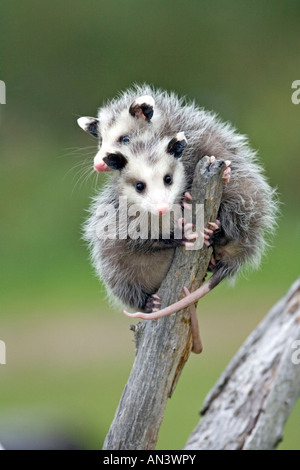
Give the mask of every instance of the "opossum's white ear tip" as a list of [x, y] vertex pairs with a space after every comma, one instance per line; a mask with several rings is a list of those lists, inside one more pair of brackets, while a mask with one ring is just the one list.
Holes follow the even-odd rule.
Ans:
[[139, 97], [135, 100], [135, 104], [137, 104], [141, 105], [145, 103], [149, 105], [150, 106], [154, 107], [155, 106], [155, 102], [152, 96], [148, 95], [144, 95], [140, 97]]
[[97, 118], [93, 117], [84, 116], [77, 119], [78, 126], [79, 125], [84, 131], [89, 133], [95, 137], [98, 137], [99, 135], [98, 129], [99, 121]]
[[141, 118], [146, 121], [150, 122], [153, 116], [155, 103], [154, 98], [148, 95], [144, 95], [135, 99], [135, 100], [131, 105], [129, 108], [129, 112], [133, 117], [137, 118]]
[[171, 154], [172, 155], [176, 158], [180, 158], [182, 155], [183, 150], [185, 149], [187, 145], [187, 141], [185, 137], [184, 132], [180, 132], [176, 134], [176, 135], [169, 143], [167, 147], [167, 153]]
[[185, 140], [187, 143], [187, 140], [183, 131], [182, 131], [176, 134], [176, 136], [177, 140], [180, 141]]

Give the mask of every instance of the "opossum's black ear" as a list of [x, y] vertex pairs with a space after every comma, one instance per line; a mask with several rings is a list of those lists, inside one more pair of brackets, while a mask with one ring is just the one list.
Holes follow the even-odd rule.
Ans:
[[97, 118], [84, 116], [86, 117], [80, 117], [77, 121], [78, 125], [85, 131], [97, 138], [99, 137], [99, 121]]
[[107, 165], [110, 168], [114, 170], [120, 170], [124, 168], [128, 162], [128, 161], [124, 156], [124, 155], [120, 153], [117, 153], [113, 154], [109, 154], [103, 158], [103, 160]]
[[187, 141], [185, 137], [184, 132], [178, 132], [175, 138], [171, 139], [167, 147], [167, 152], [174, 156], [176, 158], [180, 158], [182, 155], [183, 151], [186, 147], [187, 145]]
[[148, 122], [150, 122], [153, 116], [155, 103], [153, 98], [149, 95], [145, 95], [138, 98], [132, 103], [129, 109], [129, 113], [134, 117], [138, 118], [142, 118]]

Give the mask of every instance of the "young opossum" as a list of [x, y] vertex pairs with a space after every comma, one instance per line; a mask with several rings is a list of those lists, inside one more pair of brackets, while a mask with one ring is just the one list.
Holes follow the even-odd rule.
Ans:
[[[162, 214], [168, 213], [174, 204], [179, 204], [186, 185], [184, 166], [180, 160], [181, 155], [186, 143], [183, 132], [171, 139], [155, 135], [147, 141], [138, 140], [126, 149], [126, 156], [121, 153], [110, 154], [103, 158], [105, 162], [111, 169], [119, 170], [113, 173], [110, 180], [99, 195], [95, 197], [85, 229], [84, 237], [90, 244], [93, 263], [99, 276], [104, 282], [108, 291], [128, 306], [151, 312], [156, 300], [151, 296], [156, 292], [167, 273], [173, 258], [175, 247], [185, 243], [185, 239], [175, 239], [174, 236], [177, 220], [171, 220], [169, 232], [164, 239], [163, 228], [160, 223]], [[156, 218], [158, 231], [150, 236]], [[121, 206], [124, 200], [125, 207], [123, 214]], [[139, 239], [133, 234], [139, 235], [144, 237]], [[140, 217], [134, 217], [138, 210]]]
[[196, 164], [206, 155], [231, 162], [231, 177], [226, 169], [224, 189], [217, 222], [211, 224], [211, 230], [207, 229], [204, 237], [206, 243], [213, 245], [213, 256], [211, 264], [212, 276], [202, 287], [177, 303], [165, 309], [145, 315], [135, 314], [144, 318], [152, 319], [177, 311], [198, 300], [226, 277], [233, 277], [245, 263], [258, 266], [267, 243], [265, 237], [274, 229], [277, 210], [275, 191], [269, 186], [257, 161], [255, 152], [251, 150], [245, 137], [240, 135], [228, 124], [221, 123], [215, 115], [178, 98], [173, 94], [155, 90], [146, 85], [128, 90], [99, 111], [98, 118], [80, 118], [78, 125], [99, 138], [99, 151], [95, 158], [95, 170], [100, 171], [115, 170], [102, 193], [95, 198], [91, 210], [91, 215], [85, 226], [85, 238], [90, 244], [93, 263], [99, 276], [113, 294], [125, 304], [146, 312], [157, 309], [159, 302], [155, 295], [170, 266], [178, 240], [165, 238], [160, 233], [157, 239], [99, 239], [96, 229], [109, 220], [96, 214], [98, 207], [104, 203], [111, 204], [118, 210], [119, 196], [127, 196], [129, 205], [136, 204], [146, 218], [151, 211], [151, 204], [156, 203], [160, 208], [157, 213], [168, 212], [173, 204], [182, 201], [185, 193], [188, 198]]

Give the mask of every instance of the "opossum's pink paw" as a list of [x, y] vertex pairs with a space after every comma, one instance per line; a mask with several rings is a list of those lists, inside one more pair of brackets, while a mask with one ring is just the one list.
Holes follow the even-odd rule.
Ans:
[[192, 205], [189, 203], [192, 201], [192, 197], [190, 193], [188, 191], [184, 193], [184, 198], [182, 202], [182, 207], [186, 209], [190, 210], [192, 209]]
[[229, 182], [231, 174], [231, 170], [230, 165], [231, 165], [231, 161], [227, 160], [225, 162], [226, 167], [223, 174], [223, 178], [222, 176], [224, 182], [227, 183]]
[[192, 230], [196, 227], [192, 224], [192, 223], [188, 223], [184, 225], [184, 241], [188, 241], [195, 240], [200, 235], [196, 232]]
[[178, 224], [179, 228], [182, 228], [183, 232], [182, 245], [186, 247], [193, 247], [194, 245], [194, 241], [198, 238], [199, 234], [193, 230], [196, 227], [191, 223], [185, 223], [185, 219], [184, 218], [180, 218], [179, 220], [178, 218]]
[[219, 220], [215, 220], [215, 222], [208, 222], [209, 227], [207, 227], [204, 229], [204, 233], [202, 233], [203, 239], [204, 239], [204, 243], [209, 247], [211, 244], [211, 238], [215, 231], [220, 229], [221, 224]]
[[150, 296], [145, 305], [145, 307], [144, 309], [146, 313], [151, 313], [159, 311], [161, 306], [161, 298], [156, 294], [154, 294]]

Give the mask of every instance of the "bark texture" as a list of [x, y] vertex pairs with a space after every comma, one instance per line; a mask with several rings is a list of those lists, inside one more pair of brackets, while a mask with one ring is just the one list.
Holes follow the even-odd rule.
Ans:
[[274, 450], [282, 438], [285, 423], [297, 399], [300, 395], [300, 277], [293, 285], [289, 291], [273, 308], [248, 338], [240, 349], [207, 397], [201, 410], [202, 418], [188, 440], [185, 449], [216, 450]]

